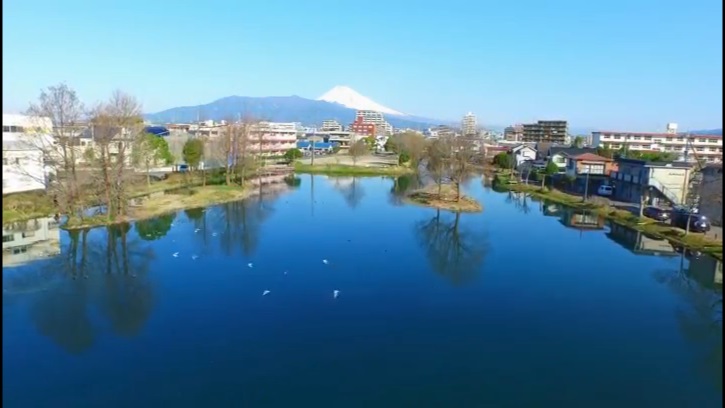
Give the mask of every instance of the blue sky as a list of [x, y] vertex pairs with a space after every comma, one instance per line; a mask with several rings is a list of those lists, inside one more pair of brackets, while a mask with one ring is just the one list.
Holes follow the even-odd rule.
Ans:
[[668, 0], [550, 1], [449, 1], [425, 3], [409, 1], [245, 1], [155, 1], [7, 0], [3, 2], [3, 111], [20, 111], [47, 86], [66, 81], [89, 104], [102, 99], [118, 88], [138, 96], [148, 113], [182, 105], [196, 105], [234, 94], [251, 96], [298, 95], [314, 99], [335, 85], [346, 85], [390, 108], [421, 116], [453, 120], [472, 110], [483, 124], [497, 125], [557, 118], [568, 119], [572, 127], [633, 130], [659, 130], [669, 121], [677, 121], [682, 129], [718, 128], [722, 123], [722, 2], [717, 0], [672, 1]]

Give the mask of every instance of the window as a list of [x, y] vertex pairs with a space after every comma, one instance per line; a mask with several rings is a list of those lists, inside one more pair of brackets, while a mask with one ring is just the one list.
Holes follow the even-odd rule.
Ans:
[[21, 246], [23, 247], [19, 247], [13, 248], [13, 254], [27, 253], [27, 246]]
[[35, 231], [26, 231], [22, 233], [22, 237], [24, 238], [28, 238], [35, 237]]
[[14, 241], [14, 235], [10, 234], [8, 235], [3, 235], [3, 243], [10, 242]]

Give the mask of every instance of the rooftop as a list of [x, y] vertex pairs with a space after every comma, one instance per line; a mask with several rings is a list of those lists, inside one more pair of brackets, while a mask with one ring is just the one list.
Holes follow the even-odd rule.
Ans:
[[574, 159], [574, 160], [581, 161], [586, 161], [611, 162], [614, 160], [609, 158], [608, 158], [591, 153], [585, 153], [577, 155], [570, 157]]
[[694, 163], [682, 162], [661, 162], [633, 159], [617, 158], [616, 161], [620, 163], [626, 163], [643, 166], [650, 167], [662, 167], [685, 168], [692, 168], [694, 165]]

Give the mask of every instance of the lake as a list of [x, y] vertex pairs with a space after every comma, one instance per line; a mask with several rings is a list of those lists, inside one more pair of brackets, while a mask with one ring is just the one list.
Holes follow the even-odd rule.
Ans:
[[722, 406], [722, 264], [710, 257], [682, 253], [667, 242], [607, 223], [595, 216], [489, 188], [478, 177], [465, 184], [466, 192], [483, 203], [483, 213], [460, 215], [402, 204], [402, 193], [416, 183], [411, 178], [336, 178], [302, 175], [287, 187], [240, 202], [190, 210], [126, 226], [65, 233], [49, 218], [3, 227], [3, 402], [5, 407], [233, 407], [503, 407]]

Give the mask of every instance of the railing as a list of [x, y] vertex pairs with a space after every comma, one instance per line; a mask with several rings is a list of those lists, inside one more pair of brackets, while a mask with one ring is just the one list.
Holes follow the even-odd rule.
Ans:
[[679, 205], [684, 204], [682, 198], [675, 193], [668, 189], [665, 185], [655, 178], [651, 177], [649, 179], [649, 186], [653, 187], [660, 191], [673, 205]]

